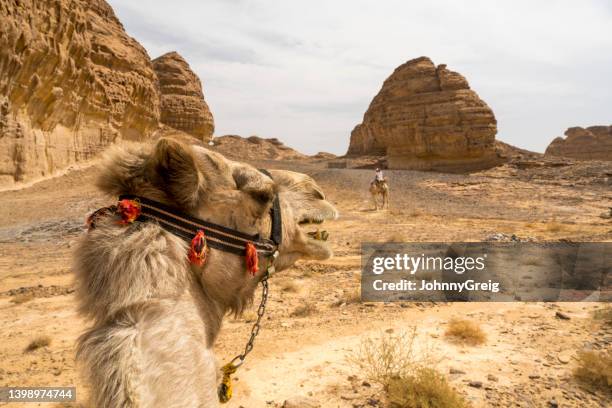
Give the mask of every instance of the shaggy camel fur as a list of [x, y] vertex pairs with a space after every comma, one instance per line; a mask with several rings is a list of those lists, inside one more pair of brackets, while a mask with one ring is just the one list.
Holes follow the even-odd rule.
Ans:
[[[389, 203], [389, 188], [386, 180], [378, 183], [376, 182], [371, 182], [369, 189], [375, 208], [375, 210], [379, 210], [379, 208], [384, 209], [388, 209]], [[379, 205], [378, 198], [379, 194], [382, 198], [382, 205], [380, 208]]]
[[[91, 407], [217, 407], [217, 366], [212, 350], [224, 316], [230, 312], [238, 314], [251, 301], [264, 268], [253, 278], [246, 270], [244, 257], [211, 249], [204, 267], [193, 266], [187, 262], [188, 244], [153, 223], [137, 223], [127, 226], [119, 225], [116, 217], [110, 216], [96, 221], [96, 228], [85, 234], [75, 253], [75, 269], [80, 313], [92, 320], [93, 324], [79, 339], [77, 357], [91, 388]], [[272, 169], [273, 180], [248, 165], [231, 161], [202, 147], [190, 146], [172, 139], [161, 139], [154, 145], [135, 145], [114, 149], [107, 155], [98, 184], [103, 191], [113, 197], [123, 194], [139, 195], [173, 206], [196, 217], [251, 234], [259, 233], [268, 238], [271, 224], [269, 211], [275, 192], [279, 193], [283, 224], [283, 239], [276, 265], [277, 271], [287, 268], [300, 258], [325, 259], [332, 255], [326, 242], [313, 239], [300, 227], [305, 223], [335, 218], [338, 214], [311, 178], [303, 174]]]

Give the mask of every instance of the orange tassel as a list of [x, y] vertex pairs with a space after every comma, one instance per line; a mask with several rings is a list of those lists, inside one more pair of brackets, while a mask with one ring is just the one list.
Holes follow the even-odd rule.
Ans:
[[120, 200], [117, 206], [117, 211], [120, 215], [122, 219], [120, 223], [125, 225], [133, 223], [139, 216], [141, 212], [141, 206], [139, 202], [134, 200], [124, 199]]
[[205, 262], [207, 257], [207, 248], [206, 238], [203, 230], [198, 230], [198, 231], [192, 240], [188, 256], [190, 262], [198, 266], [202, 266]]
[[248, 242], [246, 245], [246, 260], [247, 270], [253, 277], [258, 271], [258, 256], [256, 248], [252, 243]]

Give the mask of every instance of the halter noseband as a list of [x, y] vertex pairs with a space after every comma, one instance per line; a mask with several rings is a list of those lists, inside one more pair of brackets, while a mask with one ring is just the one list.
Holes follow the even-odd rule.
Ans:
[[[144, 222], [151, 221], [156, 223], [165, 230], [192, 244], [199, 235], [205, 236], [203, 245], [226, 252], [238, 255], [248, 255], [250, 247], [255, 249], [257, 255], [261, 255], [268, 258], [275, 257], [282, 240], [282, 221], [279, 197], [275, 194], [270, 212], [271, 220], [271, 233], [269, 239], [261, 238], [259, 234], [252, 235], [234, 229], [197, 218], [165, 204], [143, 197], [128, 194], [119, 196], [119, 205], [102, 208], [93, 213], [88, 219], [89, 228], [95, 228], [95, 223], [98, 216], [116, 212], [122, 216], [122, 224], [128, 224], [135, 221]], [[266, 169], [259, 170], [272, 179], [271, 175]]]

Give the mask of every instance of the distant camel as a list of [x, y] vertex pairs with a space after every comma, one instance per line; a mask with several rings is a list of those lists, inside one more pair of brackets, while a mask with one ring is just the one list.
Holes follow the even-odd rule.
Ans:
[[373, 181], [370, 185], [369, 190], [373, 201], [375, 206], [375, 210], [379, 210], [378, 195], [382, 196], [382, 205], [379, 209], [388, 209], [389, 201], [389, 188], [386, 180], [381, 181]]

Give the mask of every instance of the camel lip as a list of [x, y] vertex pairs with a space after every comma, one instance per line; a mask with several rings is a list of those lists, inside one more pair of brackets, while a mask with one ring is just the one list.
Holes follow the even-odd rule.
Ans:
[[[325, 230], [320, 230], [319, 228], [321, 224], [325, 223], [326, 220], [331, 220], [336, 219], [338, 215], [336, 210], [331, 211], [327, 211], [327, 209], [323, 209], [322, 211], [318, 211], [312, 212], [302, 215], [298, 223], [299, 228], [307, 238], [309, 242], [315, 243], [319, 245], [326, 245], [330, 234]], [[306, 231], [307, 226], [312, 226], [316, 228], [314, 231]]]
[[299, 220], [299, 224], [300, 226], [312, 224], [322, 224], [324, 221], [324, 219], [320, 218], [307, 218], [300, 221]]
[[314, 225], [312, 224], [318, 225], [322, 224], [327, 220], [337, 219], [337, 212], [330, 213], [329, 211], [322, 211], [315, 214], [311, 214], [313, 213], [303, 215], [298, 222], [298, 225], [303, 226], [310, 225]]
[[[305, 234], [309, 241], [315, 241], [319, 243], [323, 243], [328, 240], [329, 234], [327, 231], [319, 229], [319, 226], [325, 222], [325, 219], [319, 217], [315, 218], [307, 217], [298, 223], [300, 228]], [[315, 230], [309, 232], [305, 230], [307, 226], [316, 226]]]
[[309, 237], [311, 239], [319, 241], [327, 241], [329, 237], [329, 233], [325, 230], [322, 231], [318, 229], [317, 230], [312, 232], [308, 232], [307, 234]]

